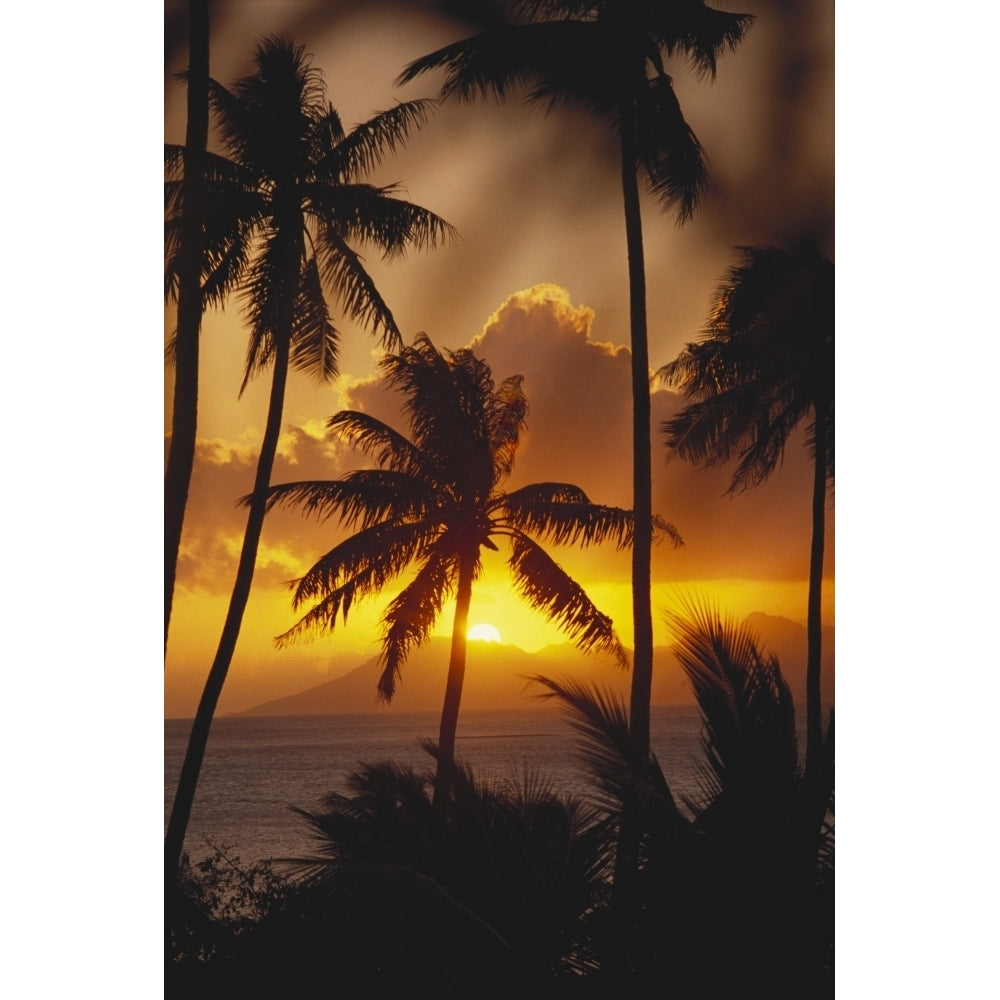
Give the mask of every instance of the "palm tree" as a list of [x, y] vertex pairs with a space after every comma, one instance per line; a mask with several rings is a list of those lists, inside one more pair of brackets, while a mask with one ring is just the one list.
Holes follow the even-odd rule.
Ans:
[[[425, 248], [452, 234], [451, 227], [433, 213], [394, 196], [395, 188], [363, 184], [360, 179], [427, 117], [429, 102], [403, 103], [346, 133], [335, 110], [325, 99], [324, 82], [301, 48], [276, 35], [260, 42], [255, 53], [256, 73], [239, 80], [231, 91], [212, 80], [209, 92], [227, 156], [209, 155], [202, 287], [207, 302], [221, 302], [234, 288], [242, 291], [251, 335], [242, 387], [255, 375], [273, 365], [268, 411], [236, 578], [220, 641], [197, 711], [164, 844], [167, 875], [176, 872], [213, 714], [232, 658], [249, 595], [281, 423], [288, 369], [306, 370], [324, 381], [336, 376], [339, 335], [330, 318], [325, 294], [334, 293], [347, 317], [373, 329], [387, 346], [402, 340], [394, 320], [353, 244], [368, 244], [393, 257], [409, 247]], [[174, 180], [167, 184], [168, 209], [183, 219], [183, 182]], [[177, 168], [182, 161], [181, 149], [167, 147], [167, 167]], [[168, 252], [167, 279], [170, 284], [176, 276], [177, 253]]]
[[807, 445], [813, 458], [812, 523], [808, 596], [807, 721], [806, 777], [814, 779], [822, 749], [821, 668], [821, 604], [827, 489], [834, 483], [834, 266], [812, 245], [803, 245], [790, 252], [774, 248], [739, 248], [739, 261], [726, 273], [701, 340], [687, 345], [678, 358], [658, 371], [659, 376], [694, 401], [663, 426], [668, 446], [684, 459], [713, 466], [739, 459], [727, 492], [733, 496], [765, 481], [781, 461], [790, 433], [805, 420]]
[[[490, 964], [489, 978], [495, 981], [517, 974], [498, 995], [509, 995], [515, 983], [524, 988], [570, 974], [575, 980], [588, 970], [587, 926], [593, 912], [603, 904], [613, 844], [600, 810], [575, 797], [558, 795], [546, 779], [533, 771], [487, 782], [458, 764], [448, 810], [433, 806], [433, 776], [383, 761], [362, 765], [346, 779], [351, 794], [332, 793], [323, 798], [321, 811], [294, 810], [307, 820], [316, 838], [316, 854], [296, 861], [296, 869], [308, 884], [321, 889], [331, 905], [349, 906], [357, 923], [378, 916], [379, 926], [401, 940], [393, 956], [418, 981], [428, 957], [409, 953], [414, 919], [427, 931], [436, 917], [463, 907], [496, 936], [483, 959]], [[436, 949], [447, 948], [434, 964], [449, 968], [469, 961], [470, 934], [457, 952], [448, 927], [442, 926]], [[363, 898], [371, 913], [360, 912], [348, 893], [365, 873], [378, 873], [380, 883]], [[427, 888], [419, 893], [421, 876], [453, 903], [447, 909], [427, 898]]]
[[[546, 689], [542, 697], [558, 699], [579, 736], [581, 755], [611, 820], [620, 822], [628, 809], [641, 837], [639, 874], [630, 878], [627, 891], [635, 895], [631, 908], [612, 913], [599, 954], [612, 954], [625, 936], [634, 993], [645, 994], [639, 983], [660, 991], [668, 981], [680, 996], [723, 996], [759, 992], [782, 997], [825, 996], [831, 973], [829, 950], [832, 941], [833, 829], [816, 811], [800, 765], [793, 700], [776, 657], [766, 654], [755, 634], [706, 603], [690, 599], [665, 615], [676, 644], [672, 648], [691, 685], [701, 716], [703, 759], [699, 794], [683, 801], [692, 818], [682, 813], [656, 758], [641, 758], [626, 726], [624, 707], [615, 698], [578, 683], [534, 677]], [[818, 793], [826, 810], [833, 811], [833, 727], [824, 736]]]
[[582, 589], [534, 539], [582, 546], [611, 539], [620, 550], [633, 542], [633, 517], [630, 511], [594, 504], [579, 487], [561, 483], [537, 483], [506, 493], [499, 488], [511, 472], [527, 408], [520, 375], [495, 384], [488, 364], [468, 350], [440, 353], [424, 334], [411, 346], [381, 361], [388, 384], [404, 392], [412, 435], [409, 439], [369, 414], [344, 410], [329, 419], [328, 428], [372, 457], [379, 468], [353, 471], [336, 481], [287, 483], [269, 490], [268, 505], [297, 506], [324, 520], [335, 514], [356, 533], [329, 551], [294, 585], [294, 608], [316, 600], [310, 611], [276, 641], [280, 646], [314, 630], [333, 630], [339, 614], [345, 616], [355, 600], [375, 594], [413, 562], [419, 567], [413, 579], [390, 603], [382, 615], [382, 668], [377, 696], [390, 701], [408, 653], [427, 639], [450, 594], [456, 594], [450, 659], [436, 755], [435, 802], [442, 803], [453, 779], [455, 735], [466, 661], [466, 628], [473, 583], [481, 573], [481, 549], [498, 550], [494, 537], [507, 538], [510, 548], [509, 566], [519, 595], [565, 631], [581, 650], [607, 650], [625, 667], [628, 659], [609, 618], [598, 610]]
[[398, 79], [402, 84], [429, 70], [447, 69], [441, 94], [465, 100], [492, 95], [501, 100], [513, 89], [527, 85], [529, 101], [555, 106], [566, 101], [581, 104], [613, 127], [619, 135], [628, 265], [633, 412], [633, 508], [636, 520], [632, 562], [634, 655], [629, 721], [644, 751], [648, 752], [652, 654], [651, 563], [652, 525], [651, 442], [645, 276], [638, 177], [642, 178], [664, 208], [676, 207], [680, 223], [690, 218], [707, 181], [701, 146], [683, 116], [663, 61], [676, 52], [687, 55], [699, 72], [714, 77], [718, 55], [738, 45], [754, 18], [715, 10], [699, 0], [649, 0], [625, 3], [620, 0], [516, 0], [508, 5], [514, 13], [542, 19], [498, 28], [445, 47], [411, 63]]
[[197, 416], [199, 338], [202, 309], [200, 275], [204, 187], [204, 163], [207, 145], [209, 98], [209, 27], [208, 0], [189, 0], [189, 52], [186, 138], [183, 154], [182, 202], [189, 207], [182, 220], [173, 220], [172, 230], [177, 240], [177, 330], [174, 349], [175, 377], [171, 434], [164, 489], [164, 645], [167, 639], [182, 528], [195, 452]]

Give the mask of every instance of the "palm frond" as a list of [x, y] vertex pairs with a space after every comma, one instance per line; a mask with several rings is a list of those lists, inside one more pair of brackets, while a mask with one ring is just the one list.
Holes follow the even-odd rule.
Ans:
[[777, 437], [777, 429], [762, 425], [755, 410], [751, 408], [745, 387], [741, 386], [733, 390], [716, 393], [711, 399], [692, 403], [661, 425], [668, 446], [681, 458], [710, 467], [721, 466], [731, 461], [734, 456], [742, 456], [741, 469], [732, 479], [728, 493], [738, 492], [747, 485], [756, 485], [771, 473], [783, 454], [784, 438]]
[[378, 683], [378, 694], [380, 701], [391, 702], [400, 675], [401, 667], [412, 650], [427, 640], [445, 602], [452, 594], [457, 573], [457, 558], [453, 549], [440, 545], [431, 551], [411, 582], [389, 605], [382, 616], [383, 650], [380, 659], [383, 668]]
[[505, 7], [513, 18], [549, 19], [572, 18], [582, 19], [593, 15], [600, 4], [594, 0], [507, 0]]
[[579, 737], [578, 750], [585, 765], [602, 794], [604, 806], [616, 815], [626, 803], [642, 817], [655, 812], [666, 813], [679, 821], [681, 817], [668, 783], [653, 754], [648, 755], [636, 742], [630, 729], [625, 705], [617, 695], [572, 679], [558, 681], [539, 675], [531, 675], [526, 679], [547, 689], [539, 698], [557, 700], [564, 710], [570, 727]]
[[[323, 77], [303, 48], [280, 34], [261, 39], [254, 56], [255, 71], [227, 87], [210, 80], [209, 97], [225, 155], [206, 154], [204, 297], [207, 304], [221, 305], [234, 290], [240, 290], [251, 333], [241, 390], [274, 359], [274, 337], [292, 337], [291, 365], [325, 380], [335, 376], [338, 335], [323, 297], [324, 289], [333, 293], [346, 317], [369, 328], [389, 349], [397, 349], [402, 340], [390, 309], [367, 273], [354, 242], [371, 244], [391, 258], [409, 248], [428, 249], [455, 235], [453, 228], [437, 215], [392, 195], [396, 189], [346, 183], [374, 166], [426, 118], [434, 102], [410, 102], [377, 116], [347, 137], [336, 110], [326, 102]], [[183, 147], [165, 146], [166, 210], [171, 220], [182, 212], [178, 182], [183, 175]], [[177, 238], [169, 225], [165, 234], [165, 295], [169, 299], [176, 294]], [[316, 259], [305, 254], [299, 233], [291, 233], [287, 208], [292, 198], [297, 202], [300, 228], [310, 225]], [[282, 261], [298, 255], [302, 272], [293, 287]]]
[[[727, 492], [739, 492], [763, 482], [782, 461], [785, 446], [795, 426], [814, 418], [819, 406], [832, 442], [835, 356], [834, 329], [833, 265], [822, 258], [814, 247], [802, 246], [791, 253], [773, 248], [738, 247], [739, 261], [727, 271], [700, 341], [687, 344], [678, 358], [658, 371], [658, 378], [681, 391], [692, 402], [662, 426], [667, 444], [679, 457], [709, 465], [723, 465], [735, 457], [740, 460]], [[827, 455], [827, 470], [832, 471], [832, 456]]]
[[470, 501], [480, 505], [488, 498], [496, 478], [486, 413], [495, 388], [489, 366], [469, 351], [441, 354], [425, 334], [419, 334], [411, 346], [383, 359], [380, 366], [389, 384], [403, 392], [413, 442], [437, 472], [440, 481], [449, 483], [452, 494], [466, 496]]
[[328, 104], [322, 112], [318, 111], [309, 134], [309, 147], [305, 158], [312, 166], [308, 173], [309, 177], [326, 176], [334, 183], [340, 183], [344, 178], [341, 172], [323, 167], [326, 161], [345, 138], [345, 131], [339, 114], [332, 105]]
[[[328, 796], [323, 811], [305, 815], [315, 833], [319, 856], [301, 861], [318, 887], [336, 886], [338, 867], [359, 862], [404, 867], [433, 879], [497, 931], [510, 946], [522, 972], [535, 971], [546, 981], [559, 972], [597, 968], [586, 945], [589, 915], [605, 901], [613, 848], [613, 830], [596, 808], [573, 797], [559, 796], [536, 771], [487, 779], [458, 764], [446, 809], [434, 808], [425, 777], [384, 761], [362, 766], [347, 779], [352, 794]], [[484, 996], [479, 990], [461, 990], [446, 995]], [[434, 919], [430, 908], [419, 919]], [[510, 989], [497, 989], [496, 995], [508, 994]]]
[[502, 26], [445, 47], [411, 63], [398, 78], [397, 83], [405, 83], [430, 70], [446, 69], [446, 76], [440, 95], [442, 99], [453, 97], [466, 101], [479, 97], [493, 97], [499, 102], [521, 90], [529, 102], [545, 104], [550, 109], [562, 104], [574, 102], [590, 108], [601, 117], [612, 117], [624, 94], [624, 81], [615, 73], [616, 60], [608, 58], [607, 32], [603, 26], [591, 21], [569, 19]]
[[582, 490], [569, 484], [553, 483], [538, 483], [523, 487], [503, 496], [501, 503], [504, 518], [515, 530], [524, 531], [553, 544], [586, 546], [612, 540], [620, 551], [632, 545], [634, 521], [631, 511], [592, 503]]
[[710, 602], [681, 598], [678, 609], [665, 611], [665, 620], [676, 640], [673, 650], [692, 685], [704, 723], [703, 746], [717, 792], [746, 795], [748, 787], [760, 795], [778, 788], [795, 789], [800, 778], [794, 708], [791, 695], [776, 658], [764, 656], [751, 629], [721, 615]]
[[312, 256], [301, 271], [299, 292], [296, 298], [293, 322], [290, 362], [293, 369], [311, 374], [318, 382], [327, 383], [338, 375], [339, 333], [332, 323], [323, 293], [316, 258]]
[[[355, 470], [334, 481], [302, 481], [275, 485], [269, 488], [266, 502], [268, 511], [277, 506], [301, 508], [305, 515], [316, 517], [321, 523], [338, 514], [341, 525], [366, 529], [380, 522], [409, 522], [434, 511], [436, 496], [422, 481], [402, 472], [391, 470]], [[245, 505], [251, 500], [249, 494], [240, 501]]]
[[636, 101], [636, 127], [639, 138], [638, 157], [649, 187], [664, 208], [677, 207], [679, 224], [690, 219], [699, 200], [707, 190], [709, 183], [703, 148], [684, 118], [669, 77], [662, 75], [649, 81], [647, 88], [638, 93]]
[[399, 258], [408, 249], [432, 249], [445, 242], [457, 238], [457, 231], [443, 219], [430, 211], [396, 196], [398, 189], [394, 186], [379, 187], [369, 184], [358, 183], [335, 185], [310, 183], [301, 185], [300, 190], [310, 213], [315, 216], [321, 227], [337, 233], [341, 239], [377, 248], [385, 260]]
[[377, 594], [409, 564], [429, 550], [437, 534], [436, 523], [410, 523], [402, 524], [377, 524], [352, 536], [327, 553], [301, 578], [294, 582], [293, 609], [311, 600], [319, 599], [312, 609], [290, 628], [275, 639], [276, 645], [281, 648], [311, 633], [333, 631], [339, 615], [346, 624], [348, 614], [355, 601]]
[[446, 78], [441, 90], [441, 98], [456, 97], [463, 100], [492, 96], [499, 101], [507, 97], [512, 91], [536, 81], [539, 75], [538, 66], [565, 45], [565, 32], [562, 25], [541, 23], [501, 27], [454, 43], [409, 63], [396, 80], [397, 85], [407, 84], [423, 73], [442, 68], [446, 70]]
[[[202, 277], [203, 297], [207, 305], [221, 305], [227, 296], [238, 287], [246, 272], [252, 249], [254, 235], [267, 217], [266, 202], [238, 165], [222, 157], [208, 154], [206, 158], [207, 163], [203, 212], [203, 246]], [[183, 223], [182, 181], [169, 179], [165, 184], [165, 291], [167, 300], [176, 298], [179, 238]], [[179, 177], [183, 172], [182, 147], [175, 147], [181, 151], [180, 162], [170, 158]]]
[[669, 539], [674, 548], [679, 548], [685, 544], [683, 538], [678, 530], [673, 523], [667, 521], [657, 514], [653, 514], [652, 520], [653, 528], [653, 541], [659, 543], [664, 536]]
[[185, 146], [182, 144], [174, 144], [164, 143], [164, 169], [166, 178], [169, 179], [179, 180], [183, 175], [184, 157]]
[[373, 861], [391, 858], [418, 870], [427, 866], [417, 855], [419, 842], [427, 836], [437, 820], [426, 792], [432, 776], [407, 766], [386, 760], [359, 764], [345, 779], [349, 794], [330, 792], [320, 800], [321, 810], [306, 810], [292, 806], [292, 810], [305, 820], [313, 833], [316, 851], [314, 857], [290, 860], [305, 876], [320, 881], [341, 861], [362, 860]]
[[380, 365], [386, 383], [403, 392], [411, 432], [409, 438], [369, 414], [346, 410], [329, 419], [328, 429], [373, 458], [381, 468], [356, 470], [335, 481], [287, 483], [269, 489], [266, 506], [296, 506], [324, 521], [336, 514], [347, 527], [361, 526], [358, 534], [334, 547], [295, 584], [295, 607], [310, 599], [318, 602], [299, 622], [276, 640], [283, 645], [310, 630], [330, 630], [356, 599], [373, 594], [412, 562], [420, 565], [414, 578], [387, 607], [382, 616], [382, 669], [377, 692], [386, 702], [392, 697], [403, 664], [413, 648], [425, 641], [457, 582], [460, 567], [471, 567], [472, 582], [481, 573], [480, 549], [496, 547], [491, 534], [511, 535], [510, 565], [518, 592], [568, 634], [581, 650], [605, 650], [626, 668], [629, 660], [609, 617], [600, 612], [580, 587], [517, 524], [559, 543], [589, 544], [613, 538], [621, 549], [631, 542], [631, 512], [593, 504], [582, 490], [568, 484], [537, 484], [506, 496], [494, 488], [507, 470], [527, 409], [519, 376], [495, 384], [489, 365], [468, 349], [441, 353], [424, 333], [412, 345], [384, 358]]
[[362, 258], [331, 225], [325, 224], [320, 227], [314, 244], [323, 282], [334, 291], [340, 305], [347, 316], [372, 330], [384, 347], [396, 350], [403, 340], [391, 311], [364, 266]]
[[611, 654], [623, 669], [628, 667], [628, 657], [609, 617], [598, 610], [582, 588], [536, 543], [523, 533], [517, 532], [511, 538], [511, 556], [508, 561], [517, 591], [531, 607], [542, 612], [547, 619], [560, 627], [583, 652], [599, 650]]
[[525, 428], [525, 420], [527, 412], [527, 403], [523, 390], [523, 376], [515, 375], [507, 378], [497, 385], [488, 405], [489, 442], [495, 469], [494, 486], [510, 475], [522, 432]]
[[423, 99], [397, 103], [395, 107], [378, 113], [364, 123], [357, 125], [340, 141], [327, 151], [317, 165], [317, 177], [329, 175], [340, 182], [352, 182], [366, 175], [382, 164], [383, 160], [403, 146], [410, 133], [424, 125], [437, 105], [436, 100]]
[[[241, 288], [241, 296], [245, 314], [251, 328], [240, 392], [241, 396], [252, 378], [266, 370], [274, 356], [276, 333], [283, 328], [285, 304], [289, 299], [294, 302], [299, 292], [297, 272], [294, 287], [290, 283], [290, 269], [287, 261], [288, 247], [285, 233], [269, 225], [261, 234], [262, 247], [251, 262]], [[293, 315], [289, 309], [288, 314], [290, 320]]]
[[685, 3], [657, 5], [651, 18], [653, 25], [651, 35], [671, 54], [678, 50], [689, 56], [697, 70], [711, 78], [715, 77], [718, 58], [727, 51], [735, 51], [756, 19], [753, 15], [732, 13], [712, 7], [700, 0]]
[[437, 470], [429, 464], [426, 455], [402, 434], [372, 415], [357, 411], [342, 411], [329, 418], [327, 428], [353, 447], [371, 456], [378, 465], [421, 480], [428, 485], [436, 483]]
[[298, 157], [309, 150], [309, 134], [326, 113], [325, 90], [321, 72], [311, 64], [302, 46], [296, 46], [287, 37], [272, 35], [259, 41], [255, 55], [256, 72], [236, 81], [231, 91], [210, 80], [209, 93], [224, 146], [233, 158], [266, 177], [277, 178], [287, 174], [288, 152], [294, 149]]

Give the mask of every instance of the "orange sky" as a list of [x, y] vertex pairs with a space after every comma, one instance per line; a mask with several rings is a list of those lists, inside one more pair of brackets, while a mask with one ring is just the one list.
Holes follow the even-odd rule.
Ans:
[[[628, 506], [630, 430], [624, 237], [613, 144], [603, 128], [573, 111], [544, 116], [517, 104], [444, 107], [378, 175], [380, 181], [402, 181], [408, 198], [438, 213], [460, 230], [457, 245], [370, 268], [408, 340], [422, 330], [441, 348], [473, 346], [499, 377], [522, 373], [530, 411], [511, 486], [544, 479], [576, 482], [597, 502]], [[644, 202], [651, 365], [658, 369], [698, 334], [713, 293], [736, 245], [775, 243], [810, 232], [833, 258], [832, 3], [812, 4], [796, 51], [775, 47], [781, 36], [774, 3], [748, 2], [737, 6], [760, 17], [739, 54], [722, 59], [716, 83], [696, 82], [672, 67], [684, 112], [708, 152], [713, 187], [693, 221], [681, 229]], [[688, 543], [678, 551], [663, 543], [654, 553], [654, 615], [658, 643], [666, 639], [658, 611], [678, 587], [700, 587], [737, 614], [760, 610], [804, 621], [808, 562], [810, 475], [802, 440], [793, 441], [784, 464], [765, 486], [735, 499], [722, 498], [730, 473], [665, 462], [666, 452], [654, 434], [654, 509], [676, 525]], [[223, 315], [209, 314], [203, 328], [199, 456], [188, 509], [165, 675], [167, 716], [192, 715], [222, 624], [239, 548], [243, 518], [233, 501], [249, 491], [266, 407], [266, 376], [236, 401], [246, 340], [235, 301]], [[255, 38], [284, 29], [306, 45], [326, 77], [329, 97], [348, 126], [399, 100], [434, 95], [432, 79], [395, 91], [391, 81], [409, 60], [470, 32], [468, 27], [431, 16], [417, 4], [270, 2], [216, 3], [210, 72], [226, 85], [249, 70]], [[357, 607], [341, 634], [277, 652], [269, 640], [294, 621], [285, 585], [335, 542], [336, 531], [281, 512], [265, 524], [253, 594], [219, 711], [225, 713], [329, 679], [377, 652], [377, 618], [384, 600]], [[321, 438], [324, 420], [347, 405], [391, 419], [398, 411], [376, 381], [372, 338], [346, 325], [339, 385], [322, 389], [293, 372], [284, 414], [286, 432], [273, 479], [333, 478], [361, 463]], [[560, 640], [560, 634], [509, 596], [503, 559], [495, 559], [474, 594], [471, 620], [494, 623], [507, 641], [533, 648]], [[631, 641], [627, 555], [597, 550], [555, 553]], [[775, 98], [776, 51], [803, 58], [806, 69], [790, 106]], [[183, 89], [166, 81], [165, 139], [183, 142]], [[654, 427], [678, 408], [676, 395], [653, 389]], [[833, 622], [833, 536], [831, 515], [824, 614]], [[182, 67], [187, 53], [168, 45], [167, 71]]]

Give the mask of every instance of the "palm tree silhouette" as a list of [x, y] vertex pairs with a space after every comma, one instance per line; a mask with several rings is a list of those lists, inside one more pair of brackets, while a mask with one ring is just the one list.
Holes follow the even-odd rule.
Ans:
[[664, 57], [683, 52], [701, 73], [714, 77], [718, 55], [736, 47], [753, 21], [752, 16], [718, 11], [697, 0], [651, 0], [628, 4], [615, 0], [538, 0], [508, 4], [513, 13], [546, 19], [497, 28], [442, 48], [409, 64], [397, 81], [404, 84], [424, 72], [445, 67], [447, 73], [441, 96], [468, 100], [478, 95], [504, 98], [515, 88], [528, 86], [528, 100], [554, 106], [564, 102], [581, 104], [618, 131], [620, 146], [629, 282], [633, 415], [633, 505], [636, 521], [632, 564], [634, 656], [629, 720], [642, 746], [648, 750], [652, 655], [651, 562], [652, 528], [651, 442], [645, 275], [638, 178], [639, 174], [664, 208], [676, 207], [680, 223], [690, 218], [707, 181], [701, 146], [683, 116], [664, 64]]
[[[362, 764], [347, 778], [349, 794], [332, 793], [322, 798], [320, 810], [293, 809], [310, 825], [317, 846], [313, 856], [295, 860], [295, 869], [306, 885], [321, 890], [327, 909], [346, 909], [353, 920], [390, 928], [421, 923], [425, 930], [438, 911], [451, 917], [460, 906], [497, 936], [483, 960], [490, 964], [490, 979], [507, 979], [505, 997], [513, 986], [552, 986], [552, 979], [570, 975], [575, 982], [587, 971], [586, 937], [590, 918], [604, 901], [613, 840], [600, 810], [576, 797], [557, 794], [544, 776], [531, 771], [486, 781], [458, 764], [448, 809], [435, 808], [432, 797], [433, 776], [385, 761]], [[446, 969], [467, 963], [474, 938], [457, 949], [442, 926], [434, 958]], [[409, 932], [399, 934], [400, 946], [391, 959], [404, 966], [418, 983], [428, 957], [410, 953], [406, 942], [416, 943]], [[360, 911], [355, 890], [360, 878], [377, 872], [379, 879], [362, 898], [369, 912]], [[420, 882], [426, 880], [443, 898], [435, 907]], [[440, 903], [450, 898], [452, 904], [445, 910]]]
[[189, 51], [186, 139], [183, 154], [182, 201], [188, 208], [182, 219], [168, 220], [168, 239], [172, 234], [176, 240], [177, 264], [177, 327], [174, 353], [175, 377], [171, 434], [164, 488], [164, 643], [166, 647], [182, 529], [196, 446], [199, 344], [202, 303], [200, 280], [205, 187], [204, 168], [208, 137], [209, 39], [208, 0], [189, 0]]
[[[337, 374], [339, 333], [331, 321], [325, 293], [333, 293], [347, 316], [381, 335], [383, 345], [397, 345], [401, 339], [395, 321], [363, 265], [354, 244], [374, 245], [388, 257], [401, 254], [407, 247], [427, 248], [453, 233], [450, 226], [431, 212], [394, 196], [394, 187], [375, 187], [359, 180], [427, 117], [429, 102], [402, 103], [346, 133], [335, 110], [326, 100], [321, 73], [311, 65], [302, 47], [281, 36], [270, 36], [257, 45], [255, 73], [238, 81], [231, 91], [211, 80], [210, 97], [228, 157], [209, 155], [202, 287], [207, 302], [221, 302], [233, 289], [241, 289], [251, 333], [243, 383], [273, 365], [268, 412], [235, 582], [220, 641], [196, 714], [167, 831], [164, 858], [168, 877], [176, 871], [213, 715], [232, 658], [251, 587], [281, 423], [288, 369], [304, 370], [324, 381]], [[168, 212], [183, 219], [182, 181], [167, 181]], [[176, 245], [168, 242], [167, 281], [175, 281], [177, 262]], [[182, 149], [167, 147], [168, 169], [181, 166]]]
[[833, 728], [826, 731], [814, 790], [805, 785], [799, 760], [793, 701], [776, 656], [766, 654], [753, 631], [700, 600], [680, 600], [665, 617], [676, 644], [672, 647], [695, 695], [702, 721], [703, 760], [698, 794], [682, 800], [690, 816], [681, 809], [655, 756], [643, 757], [626, 725], [624, 706], [613, 696], [576, 682], [534, 677], [546, 690], [541, 697], [559, 700], [579, 738], [581, 755], [612, 822], [620, 822], [628, 809], [641, 839], [639, 876], [630, 876], [625, 891], [633, 895], [631, 908], [612, 912], [598, 954], [611, 955], [624, 946], [627, 951], [631, 993], [651, 996], [669, 981], [679, 995], [716, 997], [763, 992], [778, 997], [826, 996], [831, 983], [833, 827], [815, 812], [816, 795], [833, 815]]
[[633, 542], [633, 516], [628, 510], [594, 504], [579, 487], [562, 483], [536, 483], [506, 493], [499, 487], [511, 472], [527, 409], [519, 375], [495, 384], [489, 366], [467, 349], [443, 354], [421, 333], [412, 345], [380, 362], [388, 383], [404, 393], [412, 437], [408, 438], [369, 414], [344, 410], [328, 420], [328, 428], [372, 457], [379, 467], [354, 471], [335, 481], [287, 483], [270, 488], [267, 505], [297, 506], [323, 520], [334, 514], [358, 532], [329, 551], [295, 584], [294, 607], [317, 602], [294, 626], [276, 640], [281, 646], [313, 630], [331, 630], [357, 599], [375, 594], [413, 562], [418, 568], [412, 581], [389, 603], [382, 616], [382, 668], [377, 696], [390, 701], [408, 653], [428, 638], [447, 598], [456, 595], [451, 652], [436, 755], [435, 802], [442, 803], [453, 778], [454, 742], [466, 660], [466, 629], [473, 582], [481, 575], [481, 549], [498, 550], [495, 538], [506, 537], [510, 548], [509, 565], [518, 594], [567, 633], [581, 650], [604, 649], [625, 666], [628, 658], [610, 621], [535, 539], [561, 544], [589, 545], [610, 539], [622, 550]]
[[669, 447], [684, 459], [716, 467], [736, 457], [739, 461], [727, 491], [731, 495], [753, 487], [767, 479], [782, 459], [790, 433], [806, 420], [806, 443], [813, 458], [812, 527], [808, 596], [807, 721], [806, 775], [809, 780], [819, 765], [822, 743], [822, 713], [820, 696], [821, 644], [821, 602], [827, 489], [834, 482], [834, 266], [812, 245], [803, 245], [790, 252], [774, 248], [739, 248], [740, 260], [726, 273], [701, 341], [688, 344], [677, 359], [660, 370], [657, 375], [695, 401], [662, 426]]

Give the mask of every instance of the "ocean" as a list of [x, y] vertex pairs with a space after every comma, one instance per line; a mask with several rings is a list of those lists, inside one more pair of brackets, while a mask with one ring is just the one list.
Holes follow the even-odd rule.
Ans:
[[[308, 827], [289, 807], [317, 809], [321, 797], [333, 791], [346, 792], [346, 778], [359, 763], [390, 760], [419, 769], [431, 769], [434, 761], [417, 743], [422, 737], [436, 740], [439, 716], [436, 712], [381, 713], [328, 716], [224, 717], [214, 720], [184, 847], [194, 860], [212, 854], [216, 845], [245, 864], [267, 859], [309, 856], [314, 851]], [[455, 754], [479, 776], [492, 779], [517, 778], [527, 770], [542, 775], [557, 792], [585, 796], [592, 793], [576, 750], [577, 737], [557, 709], [462, 711]], [[700, 747], [700, 719], [695, 706], [653, 707], [651, 714], [651, 745], [677, 799], [698, 795], [697, 770], [703, 759]], [[169, 813], [190, 730], [190, 720], [165, 720], [165, 822]]]

